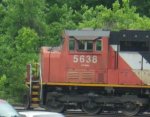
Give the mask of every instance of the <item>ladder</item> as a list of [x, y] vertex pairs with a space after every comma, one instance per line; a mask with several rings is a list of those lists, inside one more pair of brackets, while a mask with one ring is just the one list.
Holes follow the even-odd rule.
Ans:
[[30, 63], [27, 67], [28, 72], [29, 84], [29, 108], [36, 108], [40, 106], [40, 102], [42, 98], [42, 80], [41, 75], [41, 71], [40, 67], [41, 68], [39, 64], [35, 64], [35, 67], [33, 67]]

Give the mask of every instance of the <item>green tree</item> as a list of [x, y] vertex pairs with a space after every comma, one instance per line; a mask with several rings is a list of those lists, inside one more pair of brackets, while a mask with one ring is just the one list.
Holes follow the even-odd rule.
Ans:
[[2, 41], [3, 39], [3, 43], [1, 43], [0, 47], [1, 61], [0, 67], [1, 75], [5, 74], [6, 76], [6, 80], [7, 84], [5, 86], [7, 91], [4, 92], [6, 93], [5, 96], [7, 93], [7, 97], [10, 98], [9, 96], [14, 97], [14, 100], [18, 100], [21, 98], [17, 96], [20, 95], [22, 95], [23, 91], [24, 90], [25, 90], [26, 65], [27, 63], [31, 63], [37, 61], [38, 61], [37, 48], [37, 43], [39, 38], [36, 32], [32, 29], [23, 27], [23, 28], [18, 31], [18, 35], [13, 43], [16, 47], [12, 47], [11, 44], [9, 45], [6, 38], [8, 37], [2, 37], [5, 38], [0, 40]]
[[14, 45], [16, 45], [16, 49], [15, 47], [16, 51], [17, 51], [21, 53], [26, 53], [30, 54], [31, 53], [36, 53], [38, 48], [39, 35], [38, 37], [38, 35], [33, 29], [24, 27], [18, 31], [18, 34], [16, 38], [15, 37]]
[[2, 5], [1, 3], [0, 10], [2, 11], [0, 14], [1, 21], [0, 26], [1, 24], [0, 37], [0, 52], [1, 56], [0, 58], [1, 62], [0, 67], [0, 76], [6, 75], [7, 88], [5, 89], [9, 89], [4, 93], [6, 93], [8, 98], [12, 97], [16, 97], [15, 98], [14, 100], [18, 100], [18, 95], [22, 93], [24, 88], [25, 88], [25, 84], [24, 79], [25, 81], [26, 64], [30, 62], [37, 61], [38, 55], [37, 57], [37, 52], [39, 49], [40, 44], [41, 46], [40, 39], [44, 38], [46, 33], [45, 14], [44, 15], [45, 2], [42, 0], [38, 1], [34, 0], [17, 0], [11, 1], [7, 0], [3, 0]]
[[46, 17], [44, 12], [46, 8], [46, 4], [44, 0], [14, 0], [12, 1], [8, 0], [4, 0], [2, 4], [6, 5], [5, 6], [6, 12], [6, 14], [3, 20], [3, 28], [6, 29], [7, 34], [11, 36], [11, 40], [14, 41], [15, 37], [17, 36], [18, 30], [25, 26], [25, 27], [29, 27], [37, 32], [40, 37], [40, 39], [44, 39], [44, 38], [46, 34], [47, 29], [45, 22], [45, 17]]
[[0, 98], [6, 98], [6, 96], [7, 96], [5, 92], [8, 90], [6, 86], [7, 82], [6, 77], [4, 74], [1, 78], [0, 76]]
[[[116, 2], [114, 1], [116, 0], [72, 0], [74, 1], [68, 0], [46, 0], [46, 1], [49, 5], [50, 6], [54, 6], [52, 5], [56, 4], [60, 7], [61, 7], [65, 4], [66, 4], [74, 10], [79, 11], [81, 10], [81, 6], [84, 6], [85, 5], [89, 7], [94, 7], [98, 5], [102, 5], [107, 7], [108, 8], [112, 8], [112, 3]], [[121, 4], [121, 2], [123, 0], [119, 0]]]
[[130, 4], [134, 6], [136, 6], [137, 10], [138, 13], [142, 16], [146, 16], [150, 17], [150, 8], [149, 10], [150, 6], [150, 1], [148, 0], [130, 0]]
[[63, 30], [66, 29], [74, 29], [78, 26], [77, 25], [74, 21], [75, 17], [76, 17], [73, 10], [65, 4], [61, 7], [60, 7], [56, 4], [55, 4], [48, 9], [49, 12], [47, 13], [47, 17], [48, 31], [48, 35], [50, 36], [48, 36], [45, 44], [52, 45], [59, 45], [61, 40], [60, 41], [61, 37], [60, 39]]
[[85, 12], [83, 14], [83, 21], [81, 22], [79, 27], [81, 28], [86, 27], [98, 28], [110, 30], [130, 29], [149, 29], [150, 25], [150, 19], [146, 17], [139, 17], [141, 16], [137, 13], [136, 12], [136, 7], [130, 7], [129, 2], [127, 0], [123, 0], [122, 8], [118, 1], [116, 1], [113, 5], [113, 6], [112, 10], [105, 7], [101, 5], [102, 6], [98, 6], [95, 8], [89, 8], [86, 6], [83, 7], [83, 9]]

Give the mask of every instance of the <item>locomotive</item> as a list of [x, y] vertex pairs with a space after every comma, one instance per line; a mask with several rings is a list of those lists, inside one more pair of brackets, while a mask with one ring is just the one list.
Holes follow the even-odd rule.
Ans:
[[150, 86], [150, 31], [132, 30], [110, 31], [106, 31], [97, 29], [93, 30], [65, 30], [62, 35], [62, 44], [58, 47], [42, 47], [40, 53], [40, 61], [39, 65], [36, 65], [37, 70], [36, 76], [32, 70], [33, 65], [27, 65], [27, 83], [29, 87], [29, 95], [27, 96], [28, 102], [25, 107], [36, 107], [40, 106], [45, 107], [48, 111], [63, 112], [68, 109], [78, 108], [85, 112], [89, 114], [96, 114], [100, 113], [105, 109], [110, 109], [121, 110], [123, 114], [130, 116], [136, 115], [140, 112], [145, 108], [149, 108]]

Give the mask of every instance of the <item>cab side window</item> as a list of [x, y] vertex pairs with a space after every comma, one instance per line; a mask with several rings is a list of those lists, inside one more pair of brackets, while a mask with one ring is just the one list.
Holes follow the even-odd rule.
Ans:
[[102, 49], [102, 45], [101, 40], [96, 40], [96, 51], [101, 51]]
[[70, 51], [74, 51], [75, 47], [75, 40], [74, 39], [70, 39], [69, 42], [69, 49]]
[[93, 49], [93, 41], [87, 41], [87, 50], [92, 51]]

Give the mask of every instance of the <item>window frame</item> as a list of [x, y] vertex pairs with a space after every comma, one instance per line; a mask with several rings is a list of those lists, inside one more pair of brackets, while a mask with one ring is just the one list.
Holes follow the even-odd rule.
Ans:
[[[82, 51], [80, 52], [85, 51], [85, 52], [88, 51], [86, 52], [92, 51], [90, 52], [94, 51], [94, 41], [92, 40], [77, 40], [77, 51]], [[81, 42], [81, 41], [84, 42], [83, 46], [84, 44], [84, 49], [80, 49], [79, 46], [79, 42]], [[90, 49], [88, 49], [88, 42], [91, 42], [92, 48]]]

